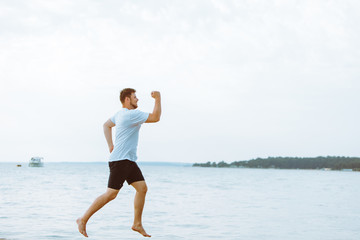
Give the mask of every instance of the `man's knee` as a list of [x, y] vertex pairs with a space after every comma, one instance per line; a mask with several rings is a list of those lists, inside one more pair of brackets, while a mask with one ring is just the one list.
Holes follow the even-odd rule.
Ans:
[[117, 197], [117, 193], [113, 193], [109, 194], [108, 198], [110, 199], [108, 200], [113, 200]]
[[131, 185], [135, 188], [138, 193], [141, 193], [146, 194], [146, 193], [148, 189], [146, 184], [145, 181], [136, 181], [138, 182], [133, 182]]
[[109, 201], [114, 200], [116, 198], [119, 191], [107, 189], [109, 190], [105, 193]]
[[143, 189], [142, 187], [142, 193], [146, 194], [148, 190], [147, 185], [144, 185]]
[[146, 184], [145, 184], [141, 185], [141, 186], [137, 188], [137, 192], [145, 194], [147, 193], [148, 189]]

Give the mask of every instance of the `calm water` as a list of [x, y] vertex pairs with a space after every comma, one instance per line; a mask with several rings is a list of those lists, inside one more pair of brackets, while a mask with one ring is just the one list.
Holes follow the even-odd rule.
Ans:
[[[149, 190], [143, 216], [144, 227], [155, 239], [174, 240], [178, 239], [197, 240], [201, 239], [288, 240], [329, 240], [333, 239], [346, 240], [360, 240], [360, 172], [355, 172], [259, 169], [229, 169], [197, 168], [178, 166], [162, 166], [140, 165], [148, 184]], [[85, 239], [78, 233], [75, 221], [88, 207], [97, 196], [106, 190], [108, 171], [107, 163], [47, 163], [44, 168], [29, 168], [24, 166], [18, 169], [14, 163], [0, 163], [0, 238], [13, 239]], [[134, 191], [131, 186], [124, 185], [117, 198], [95, 214], [88, 224], [87, 228], [90, 239], [144, 239], [131, 230], [133, 215], [133, 201]]]

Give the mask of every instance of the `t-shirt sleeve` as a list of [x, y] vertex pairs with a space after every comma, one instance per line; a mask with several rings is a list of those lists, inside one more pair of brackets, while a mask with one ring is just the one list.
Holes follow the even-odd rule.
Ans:
[[116, 124], [116, 120], [115, 119], [116, 115], [117, 114], [113, 115], [110, 119], [114, 124]]
[[148, 119], [149, 115], [149, 113], [143, 112], [139, 110], [132, 110], [131, 116], [130, 121], [131, 119], [131, 124], [133, 125], [137, 125], [142, 124]]

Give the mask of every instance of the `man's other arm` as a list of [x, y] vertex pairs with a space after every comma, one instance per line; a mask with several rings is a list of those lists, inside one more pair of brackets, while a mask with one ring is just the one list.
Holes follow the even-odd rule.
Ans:
[[151, 94], [151, 96], [155, 99], [155, 103], [154, 108], [152, 113], [150, 113], [148, 119], [147, 118], [146, 123], [152, 123], [160, 121], [161, 111], [161, 99], [160, 92], [156, 91], [153, 91]]
[[112, 139], [112, 127], [116, 126], [115, 125], [109, 118], [103, 125], [104, 134], [109, 148], [110, 154], [113, 151], [114, 147]]

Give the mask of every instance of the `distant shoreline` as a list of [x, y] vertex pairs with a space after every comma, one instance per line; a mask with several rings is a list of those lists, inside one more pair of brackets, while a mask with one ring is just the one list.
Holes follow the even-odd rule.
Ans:
[[[140, 161], [136, 161], [138, 165], [143, 166], [179, 166], [190, 167], [194, 164], [193, 163], [173, 162], [150, 162]], [[82, 161], [74, 162], [69, 161], [53, 162], [48, 162], [44, 161], [44, 164], [108, 164], [108, 161], [90, 162], [80, 162]], [[30, 163], [28, 162], [23, 162], [25, 161], [20, 162], [10, 161], [0, 161], [0, 164], [11, 164], [27, 166]]]
[[192, 167], [202, 167], [225, 168], [252, 168], [275, 169], [311, 169], [332, 170], [355, 171], [360, 171], [360, 158], [356, 157], [352, 157], [332, 156], [323, 157], [319, 156], [314, 158], [287, 157], [278, 157], [258, 158], [246, 161], [236, 161], [229, 164], [223, 161], [216, 163], [217, 162], [198, 163], [194, 163]]

